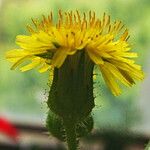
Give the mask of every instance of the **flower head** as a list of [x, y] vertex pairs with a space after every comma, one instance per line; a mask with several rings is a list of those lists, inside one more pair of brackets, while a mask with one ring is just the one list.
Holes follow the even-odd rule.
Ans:
[[98, 66], [104, 78], [106, 83], [114, 95], [120, 95], [121, 91], [118, 84], [118, 81], [122, 82], [125, 86], [130, 86], [135, 83], [135, 80], [143, 80], [143, 73], [140, 66], [135, 64], [135, 62], [131, 58], [137, 57], [136, 53], [130, 51], [131, 48], [127, 41], [129, 37], [127, 29], [124, 29], [124, 26], [121, 21], [116, 21], [112, 24], [110, 20], [110, 16], [104, 14], [103, 19], [96, 18], [95, 13], [90, 11], [87, 16], [84, 12], [82, 17], [78, 11], [74, 12], [65, 12], [59, 11], [59, 17], [56, 23], [54, 23], [52, 14], [51, 12], [47, 19], [44, 15], [41, 22], [37, 20], [32, 20], [34, 24], [35, 28], [28, 26], [28, 29], [31, 35], [21, 35], [17, 36], [16, 42], [21, 48], [9, 51], [6, 56], [8, 60], [14, 63], [11, 69], [15, 69], [19, 65], [26, 60], [30, 60], [30, 63], [20, 68], [21, 71], [26, 71], [39, 66], [39, 72], [44, 72], [51, 68], [60, 68], [63, 64], [68, 56], [71, 55], [73, 56], [76, 52], [83, 51], [87, 54], [94, 64]]

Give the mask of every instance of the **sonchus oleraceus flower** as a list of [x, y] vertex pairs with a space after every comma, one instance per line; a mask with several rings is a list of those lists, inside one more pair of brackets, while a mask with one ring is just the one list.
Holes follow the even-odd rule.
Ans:
[[[11, 69], [14, 69], [23, 62], [27, 60], [32, 62], [20, 68], [22, 72], [38, 67], [39, 72], [44, 72], [50, 69], [53, 69], [53, 80], [49, 94], [48, 103], [47, 101], [48, 106], [53, 113], [58, 116], [54, 117], [49, 114], [47, 123], [49, 127], [54, 125], [48, 120], [56, 120], [53, 122], [61, 122], [58, 124], [63, 124], [66, 133], [69, 150], [75, 150], [77, 146], [76, 138], [79, 131], [82, 127], [78, 124], [86, 122], [84, 126], [85, 126], [83, 133], [88, 129], [88, 131], [92, 129], [91, 126], [92, 122], [90, 114], [94, 106], [93, 85], [93, 69], [96, 64], [98, 66], [107, 85], [115, 96], [119, 95], [121, 92], [118, 82], [119, 81], [125, 85], [130, 86], [134, 84], [136, 80], [143, 80], [143, 73], [140, 66], [136, 64], [132, 58], [138, 57], [136, 53], [130, 51], [131, 47], [127, 41], [129, 37], [128, 33], [121, 21], [110, 22], [110, 16], [104, 14], [102, 19], [96, 18], [95, 13], [90, 11], [88, 16], [85, 13], [81, 16], [78, 11], [74, 12], [63, 12], [59, 11], [58, 21], [54, 22], [52, 13], [46, 18], [44, 15], [42, 21], [32, 20], [35, 27], [28, 26], [28, 29], [31, 35], [21, 35], [17, 36], [16, 42], [20, 47], [20, 49], [15, 49], [7, 52], [6, 56], [8, 60], [14, 63]], [[52, 131], [56, 137], [59, 132]], [[91, 127], [87, 127], [89, 123]], [[80, 132], [80, 137], [82, 136]]]
[[25, 66], [20, 68], [21, 71], [26, 71], [39, 66], [39, 72], [43, 72], [47, 70], [52, 67], [60, 68], [64, 62], [67, 57], [75, 54], [80, 51], [84, 51], [89, 57], [95, 65], [98, 65], [101, 72], [104, 78], [106, 83], [114, 95], [119, 95], [121, 91], [116, 81], [118, 80], [128, 87], [135, 83], [135, 80], [139, 80], [143, 79], [143, 73], [140, 66], [135, 64], [135, 61], [130, 58], [137, 57], [137, 53], [130, 52], [131, 48], [127, 41], [129, 37], [127, 29], [124, 29], [124, 26], [121, 21], [116, 21], [113, 23], [110, 22], [110, 16], [104, 15], [102, 19], [96, 18], [95, 13], [90, 11], [87, 19], [85, 12], [82, 18], [78, 11], [74, 12], [66, 12], [63, 14], [59, 10], [59, 18], [56, 24], [54, 22], [52, 12], [47, 18], [43, 15], [43, 19], [40, 23], [38, 20], [32, 20], [35, 26], [35, 30], [28, 25], [28, 29], [32, 35], [20, 35], [16, 37], [16, 42], [20, 47], [20, 49], [15, 49], [8, 52], [6, 56], [8, 60], [14, 63], [11, 69], [15, 69], [19, 65], [26, 60], [31, 60], [31, 63]]

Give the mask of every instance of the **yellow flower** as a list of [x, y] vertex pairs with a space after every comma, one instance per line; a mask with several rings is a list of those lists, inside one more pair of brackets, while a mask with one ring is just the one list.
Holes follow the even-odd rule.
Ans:
[[121, 21], [116, 21], [113, 23], [110, 22], [110, 16], [104, 15], [102, 19], [96, 18], [95, 13], [90, 11], [88, 16], [84, 12], [82, 18], [78, 11], [74, 12], [63, 12], [59, 11], [59, 17], [56, 23], [54, 23], [52, 14], [51, 12], [47, 19], [44, 15], [41, 22], [37, 20], [32, 20], [34, 24], [35, 28], [28, 26], [28, 29], [31, 35], [21, 35], [17, 36], [16, 43], [22, 48], [9, 51], [6, 55], [6, 58], [10, 61], [14, 63], [11, 69], [15, 69], [19, 65], [26, 60], [30, 60], [32, 62], [20, 68], [21, 71], [26, 71], [36, 67], [40, 67], [38, 72], [44, 72], [51, 68], [55, 67], [60, 68], [64, 62], [68, 55], [73, 55], [79, 51], [83, 51], [88, 54], [89, 58], [98, 66], [104, 78], [106, 83], [114, 95], [120, 95], [121, 91], [118, 84], [118, 80], [128, 87], [135, 83], [135, 80], [143, 80], [143, 73], [140, 66], [135, 64], [135, 62], [131, 58], [137, 57], [136, 53], [130, 51], [131, 48], [127, 41], [129, 37], [127, 29], [124, 29], [124, 26]]

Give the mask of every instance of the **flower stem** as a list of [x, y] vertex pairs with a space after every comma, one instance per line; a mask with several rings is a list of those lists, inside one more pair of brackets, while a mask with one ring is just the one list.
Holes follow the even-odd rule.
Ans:
[[71, 122], [68, 123], [68, 121], [63, 123], [65, 124], [64, 125], [66, 133], [66, 138], [68, 146], [68, 150], [77, 150], [78, 144], [77, 140], [76, 137], [77, 139], [76, 135], [76, 131], [75, 124], [74, 124]]

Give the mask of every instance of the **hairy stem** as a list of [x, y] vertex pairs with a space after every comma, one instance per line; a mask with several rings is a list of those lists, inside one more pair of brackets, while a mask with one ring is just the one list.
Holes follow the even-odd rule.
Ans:
[[64, 121], [64, 125], [66, 133], [66, 139], [68, 146], [68, 150], [77, 150], [78, 144], [77, 140], [76, 137], [77, 139], [76, 135], [76, 131], [75, 124], [74, 124], [71, 122], [67, 122], [69, 121], [65, 122]]

